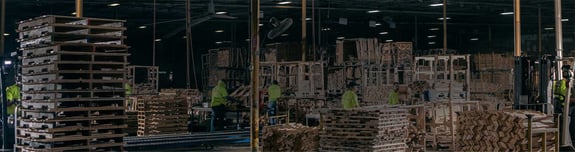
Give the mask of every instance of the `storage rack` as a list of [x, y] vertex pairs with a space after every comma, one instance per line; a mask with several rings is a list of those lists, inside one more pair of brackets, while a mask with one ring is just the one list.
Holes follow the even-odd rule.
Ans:
[[122, 151], [124, 146], [123, 138], [126, 134], [122, 130], [127, 127], [125, 121], [126, 117], [124, 109], [124, 88], [128, 51], [128, 46], [124, 45], [125, 38], [122, 33], [127, 29], [123, 27], [125, 21], [121, 20], [86, 18], [46, 15], [20, 22], [18, 27], [20, 47], [22, 52], [22, 94], [23, 98], [21, 107], [22, 112], [17, 123], [16, 146], [16, 151]]

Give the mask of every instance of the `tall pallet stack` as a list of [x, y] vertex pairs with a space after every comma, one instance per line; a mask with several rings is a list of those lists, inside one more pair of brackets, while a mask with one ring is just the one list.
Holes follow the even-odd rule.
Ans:
[[513, 87], [513, 74], [512, 70], [514, 65], [514, 60], [512, 55], [502, 54], [477, 54], [472, 56], [473, 60], [475, 79], [471, 82], [470, 87], [471, 95], [474, 99], [488, 101], [504, 101], [506, 97], [505, 94], [510, 91]]
[[235, 87], [243, 85], [246, 80], [247, 80], [249, 59], [248, 52], [243, 49], [235, 48], [220, 48], [209, 50], [207, 54], [202, 55], [203, 71], [202, 70], [203, 81], [204, 91], [208, 91], [215, 86], [219, 80], [224, 80], [228, 87]]
[[20, 47], [22, 52], [22, 114], [17, 122], [16, 147], [17, 151], [123, 151], [123, 138], [126, 134], [122, 130], [127, 127], [125, 122], [126, 116], [124, 110], [124, 88], [128, 51], [128, 46], [124, 45], [124, 21], [118, 20], [56, 16], [49, 15], [21, 21], [18, 26]]
[[406, 144], [408, 123], [407, 110], [399, 108], [373, 107], [365, 107], [351, 110], [337, 109], [331, 109], [323, 113], [323, 123], [324, 129], [320, 133], [320, 151], [405, 151], [407, 148]]
[[528, 120], [526, 114], [533, 114], [532, 131], [533, 144], [532, 147], [533, 151], [557, 151], [555, 143], [558, 133], [557, 125], [553, 120], [553, 116], [548, 116], [539, 112], [525, 111], [484, 111], [482, 112], [471, 111], [461, 113], [458, 131], [458, 150], [465, 151], [529, 151], [528, 138]]
[[139, 96], [137, 100], [138, 100], [138, 129], [137, 136], [144, 136], [164, 134], [187, 133], [187, 121], [189, 120], [189, 116], [187, 113], [187, 108], [188, 104], [186, 98], [178, 96], [172, 95], [159, 95], [157, 96]]

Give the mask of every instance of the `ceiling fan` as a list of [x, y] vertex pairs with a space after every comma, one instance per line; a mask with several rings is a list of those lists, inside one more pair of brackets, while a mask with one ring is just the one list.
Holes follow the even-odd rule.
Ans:
[[213, 0], [210, 0], [210, 2], [208, 5], [208, 12], [202, 15], [197, 16], [193, 17], [193, 19], [191, 25], [192, 26], [202, 23], [209, 20], [213, 18], [228, 19], [237, 19], [237, 17], [226, 15], [228, 14], [217, 14], [215, 10], [215, 6]]

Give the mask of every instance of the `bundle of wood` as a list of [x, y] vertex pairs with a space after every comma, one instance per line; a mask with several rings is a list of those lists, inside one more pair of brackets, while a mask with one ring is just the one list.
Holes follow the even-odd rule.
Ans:
[[407, 147], [405, 142], [407, 137], [406, 132], [408, 125], [407, 110], [400, 108], [393, 108], [382, 106], [374, 106], [372, 107], [364, 107], [351, 110], [339, 109], [332, 109], [322, 112], [324, 117], [323, 122], [324, 127], [320, 134], [320, 151], [405, 151]]
[[[469, 111], [467, 112], [462, 112], [460, 116], [459, 127], [457, 128], [458, 138], [458, 150], [467, 151], [528, 151], [526, 132], [527, 134], [528, 120], [526, 114], [533, 115], [533, 151], [552, 151], [554, 147], [553, 139], [557, 138], [553, 132], [558, 130], [553, 120], [553, 116], [549, 116], [538, 112], [528, 111]], [[547, 149], [543, 149], [542, 141], [546, 141], [546, 145]], [[547, 133], [547, 139], [543, 139], [543, 133]]]
[[361, 106], [371, 106], [387, 104], [389, 98], [389, 94], [391, 93], [393, 86], [394, 85], [381, 85], [379, 86], [371, 86], [363, 87], [364, 91], [362, 98], [363, 99], [360, 103]]
[[289, 152], [312, 151], [317, 151], [319, 146], [319, 129], [315, 127], [310, 127], [304, 126], [300, 124], [285, 124], [287, 125], [273, 126], [266, 126], [263, 130], [263, 134], [262, 138], [263, 144], [263, 151], [282, 151]]
[[187, 108], [188, 104], [186, 99], [182, 97], [173, 95], [154, 95], [152, 96], [137, 96], [138, 112], [138, 128], [137, 135], [140, 136], [156, 135], [161, 134], [184, 133], [188, 131], [187, 124], [189, 117]]

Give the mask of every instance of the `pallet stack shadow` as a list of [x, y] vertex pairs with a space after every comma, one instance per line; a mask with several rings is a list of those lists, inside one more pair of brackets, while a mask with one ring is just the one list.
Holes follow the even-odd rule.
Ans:
[[118, 20], [56, 16], [49, 15], [35, 18], [20, 22], [18, 27], [20, 47], [22, 52], [22, 113], [17, 124], [17, 132], [16, 151], [123, 151], [123, 141], [126, 115], [124, 109], [124, 88], [128, 51], [128, 46], [124, 45], [123, 26], [125, 21]]
[[557, 151], [555, 143], [558, 133], [557, 134], [558, 129], [553, 117], [538, 112], [530, 111], [484, 111], [480, 112], [474, 111], [470, 111], [461, 113], [458, 131], [458, 150], [467, 151], [528, 151], [528, 120], [526, 114], [530, 114], [533, 115], [532, 134], [533, 140], [533, 151]]
[[187, 111], [188, 106], [187, 99], [183, 97], [174, 95], [152, 95], [148, 96], [138, 96], [138, 129], [137, 136], [144, 136], [164, 134], [169, 134], [184, 133], [188, 132], [187, 127], [187, 122], [189, 118]]
[[323, 112], [323, 129], [320, 133], [320, 151], [404, 151], [408, 148], [406, 144], [408, 123], [407, 114], [408, 114], [406, 109], [377, 106], [375, 107], [364, 107], [351, 110], [339, 109], [331, 109]]

